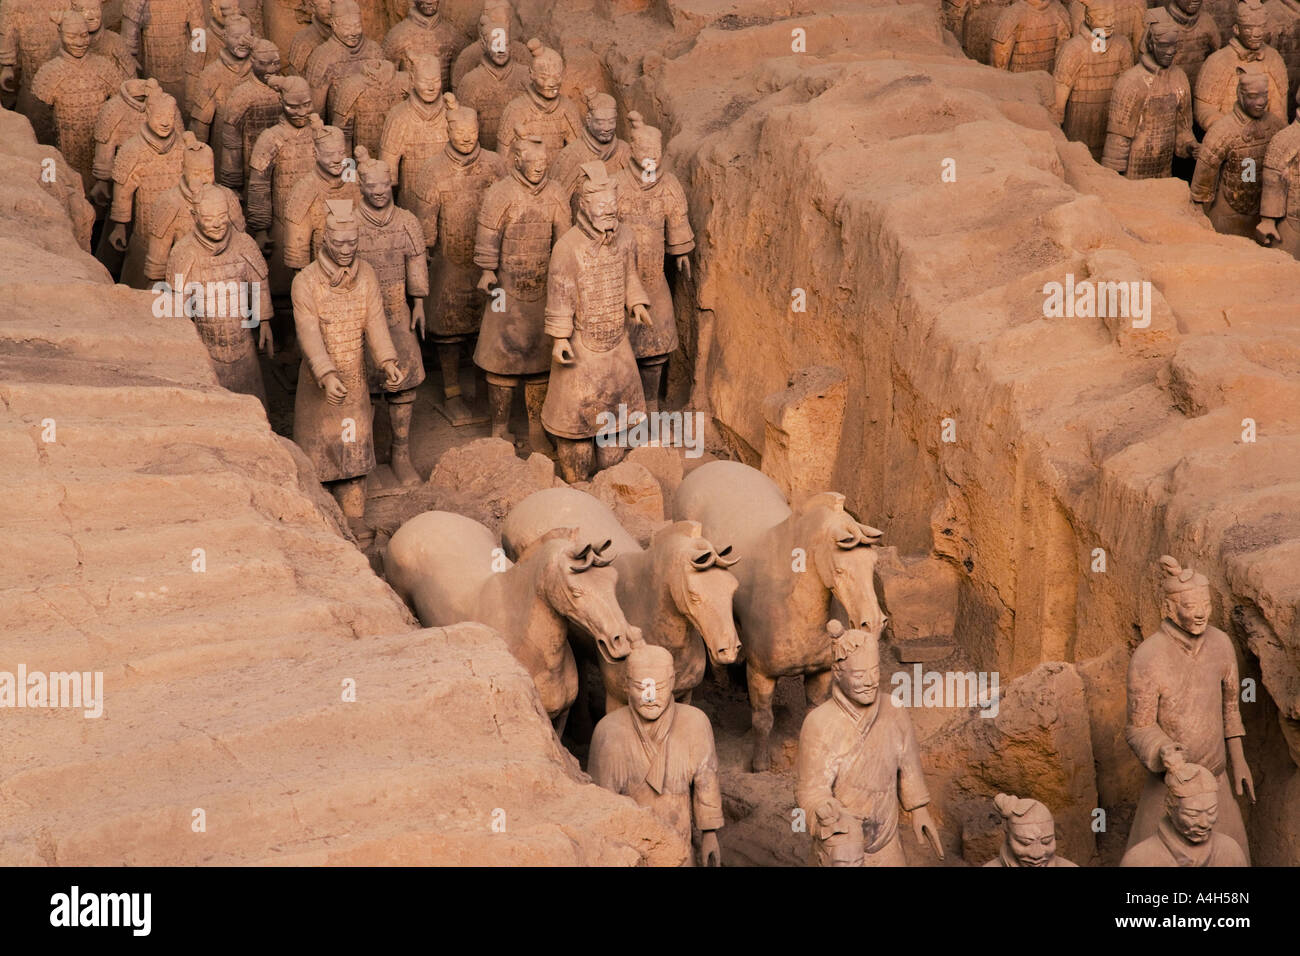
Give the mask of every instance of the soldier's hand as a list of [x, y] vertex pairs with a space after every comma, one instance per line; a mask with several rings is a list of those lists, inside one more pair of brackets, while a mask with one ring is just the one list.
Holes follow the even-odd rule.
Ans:
[[496, 273], [491, 270], [483, 270], [477, 286], [478, 290], [488, 293], [493, 286], [497, 285], [498, 281]]
[[109, 242], [113, 249], [119, 252], [125, 252], [127, 248], [128, 244], [126, 233], [126, 226], [122, 223], [115, 223], [109, 235]]
[[636, 305], [632, 307], [632, 312], [635, 322], [644, 327], [652, 326], [652, 322], [649, 311], [645, 305]]
[[686, 279], [690, 279], [692, 275], [690, 261], [688, 255], [682, 255], [677, 257], [676, 263], [679, 273], [684, 273]]
[[1269, 246], [1276, 242], [1280, 242], [1281, 237], [1275, 220], [1268, 218], [1262, 218], [1256, 227], [1255, 233], [1257, 242], [1262, 245]]
[[937, 829], [930, 816], [927, 805], [912, 811], [912, 821], [915, 835], [918, 843], [924, 843], [928, 841], [939, 860], [944, 860], [944, 854]]
[[271, 239], [267, 230], [259, 230], [254, 237], [260, 251], [264, 257], [269, 254], [272, 244]]
[[337, 406], [343, 403], [348, 395], [348, 391], [337, 372], [330, 372], [325, 375], [322, 385], [326, 395], [326, 399], [329, 404]]
[[1253, 804], [1256, 800], [1252, 774], [1248, 767], [1243, 762], [1239, 767], [1234, 761], [1234, 772], [1233, 772], [1235, 791], [1238, 796], [1248, 795]]
[[90, 199], [93, 204], [101, 206], [108, 205], [111, 200], [111, 190], [108, 182], [101, 180], [97, 180], [90, 190]]
[[418, 331], [420, 339], [425, 338], [426, 321], [424, 299], [416, 299], [411, 309], [410, 331]]
[[568, 339], [557, 339], [553, 346], [553, 360], [559, 364], [567, 366], [574, 364], [575, 356], [570, 343]]
[[402, 382], [404, 376], [398, 364], [395, 360], [388, 360], [383, 363], [385, 375], [385, 388], [391, 391], [395, 391]]
[[15, 72], [13, 67], [7, 66], [0, 70], [0, 91], [11, 93], [16, 91]]
[[701, 855], [703, 859], [703, 865], [707, 867], [721, 867], [721, 854], [716, 831], [703, 831], [701, 841]]
[[1186, 147], [1186, 151], [1184, 155], [1194, 160], [1198, 154], [1200, 146], [1200, 142], [1193, 141], [1190, 145]]
[[259, 323], [259, 348], [269, 357], [274, 357], [274, 346], [272, 330], [269, 322], [264, 320]]

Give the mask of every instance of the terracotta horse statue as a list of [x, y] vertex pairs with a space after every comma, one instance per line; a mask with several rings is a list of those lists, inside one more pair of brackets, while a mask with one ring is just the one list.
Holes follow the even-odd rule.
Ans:
[[[698, 522], [676, 522], [656, 532], [647, 550], [625, 531], [612, 511], [594, 496], [572, 488], [558, 487], [535, 492], [517, 505], [502, 524], [502, 542], [507, 555], [513, 555], [556, 526], [578, 527], [580, 540], [612, 540], [611, 548], [602, 554], [613, 556], [613, 566], [618, 572], [617, 597], [630, 622], [640, 630], [645, 641], [670, 650], [675, 664], [675, 697], [688, 704], [693, 690], [702, 680], [707, 658], [715, 668], [738, 661], [740, 646], [733, 618], [732, 599], [739, 583], [729, 569], [738, 560], [729, 546], [718, 549], [702, 536]], [[626, 704], [625, 662], [601, 657], [600, 664], [605, 690], [607, 712]]]
[[604, 660], [624, 659], [641, 639], [639, 630], [628, 623], [615, 595], [618, 573], [611, 565], [610, 540], [582, 540], [574, 527], [556, 528], [532, 541], [513, 564], [500, 548], [494, 535], [480, 523], [451, 512], [429, 511], [410, 519], [397, 530], [384, 553], [384, 570], [390, 585], [410, 605], [424, 626], [443, 626], [462, 621], [477, 621], [497, 629], [516, 658], [529, 670], [557, 733], [561, 733], [578, 691], [577, 666], [566, 636], [570, 624], [590, 637]]
[[851, 626], [879, 634], [886, 622], [875, 593], [874, 578], [881, 532], [857, 521], [844, 508], [844, 495], [828, 492], [811, 495], [792, 509], [775, 483], [757, 470], [735, 461], [715, 461], [698, 467], [683, 480], [674, 497], [674, 517], [699, 521], [706, 539], [727, 541], [746, 558], [735, 569], [739, 584], [734, 604], [746, 655], [748, 687], [755, 737], [752, 765], [755, 772], [770, 768], [769, 738], [773, 724], [772, 699], [779, 677], [803, 675], [808, 703], [822, 703], [830, 693], [831, 646], [824, 629], [831, 616], [846, 617]]

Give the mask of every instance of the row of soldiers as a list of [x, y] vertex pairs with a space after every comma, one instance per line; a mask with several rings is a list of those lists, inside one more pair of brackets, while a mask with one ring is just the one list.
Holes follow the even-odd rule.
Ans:
[[[1165, 6], [1148, 10], [1141, 0], [1073, 0], [1068, 12], [1055, 0], [1021, 0], [1001, 10], [988, 35], [988, 63], [1013, 71], [1046, 70], [1055, 76], [1055, 115], [1068, 138], [1084, 143], [1097, 161], [1131, 179], [1172, 176], [1176, 156], [1195, 161], [1191, 174], [1191, 200], [1201, 205], [1217, 231], [1246, 237], [1300, 256], [1300, 117], [1288, 126], [1288, 76], [1282, 56], [1268, 42], [1267, 12], [1264, 0], [1238, 0], [1231, 37], [1223, 44], [1215, 21], [1201, 10], [1201, 0], [1166, 0]], [[961, 21], [948, 21], [965, 36], [970, 51], [982, 35], [974, 9], [966, 8]]]

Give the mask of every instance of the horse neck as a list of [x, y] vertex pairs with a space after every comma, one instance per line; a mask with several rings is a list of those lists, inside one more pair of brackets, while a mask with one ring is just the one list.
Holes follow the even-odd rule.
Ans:
[[804, 572], [789, 575], [791, 582], [785, 601], [795, 620], [819, 620], [819, 629], [830, 607], [831, 593], [824, 585], [816, 566], [816, 543], [812, 534], [805, 527], [801, 527], [801, 515], [792, 512], [782, 523], [771, 530], [772, 541], [765, 542], [767, 546], [778, 549], [778, 555], [785, 555], [787, 561], [792, 562], [791, 554], [794, 548], [801, 548], [804, 552]]
[[652, 546], [651, 550], [624, 553], [614, 562], [619, 574], [619, 602], [629, 621], [641, 627], [647, 642], [670, 649], [684, 647], [689, 635], [690, 623], [677, 607], [672, 595], [669, 579], [662, 566], [664, 562], [657, 560]]
[[535, 555], [513, 565], [504, 572], [493, 574], [486, 588], [484, 605], [495, 615], [507, 622], [506, 627], [510, 633], [522, 635], [521, 640], [531, 645], [545, 655], [563, 646], [566, 638], [566, 622], [549, 604], [542, 595], [541, 576], [544, 565], [540, 557]]

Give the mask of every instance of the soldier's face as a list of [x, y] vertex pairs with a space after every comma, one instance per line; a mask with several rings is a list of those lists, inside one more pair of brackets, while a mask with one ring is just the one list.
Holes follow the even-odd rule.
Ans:
[[209, 185], [215, 183], [215, 176], [212, 161], [195, 163], [185, 170], [184, 176], [192, 189], [205, 185]]
[[253, 52], [251, 59], [252, 70], [260, 78], [264, 78], [269, 75], [279, 73], [281, 66], [281, 59], [278, 49], [267, 49]]
[[1216, 793], [1204, 793], [1175, 799], [1169, 809], [1170, 820], [1176, 830], [1188, 841], [1195, 844], [1203, 843], [1209, 839], [1217, 822], [1218, 798]]
[[282, 94], [282, 106], [286, 117], [294, 127], [301, 128], [307, 125], [312, 111], [312, 103], [309, 89], [308, 91], [302, 91], [286, 92]]
[[449, 140], [456, 151], [463, 154], [467, 154], [473, 151], [478, 142], [479, 132], [477, 120], [459, 119], [449, 120], [448, 125]]
[[864, 706], [872, 705], [877, 700], [880, 674], [878, 649], [873, 641], [867, 641], [844, 660], [834, 665], [833, 676], [842, 693], [857, 704]]
[[519, 154], [516, 160], [516, 167], [528, 182], [535, 185], [545, 178], [548, 168], [548, 159], [543, 149], [530, 149]]
[[1056, 842], [1054, 822], [1011, 824], [1008, 833], [1008, 843], [1013, 855], [1021, 866], [1030, 867], [1046, 866], [1053, 858], [1056, 848]]
[[66, 19], [63, 24], [61, 30], [62, 45], [69, 54], [77, 58], [84, 57], [89, 50], [90, 44], [90, 33], [85, 20], [74, 16]]
[[72, 6], [77, 12], [81, 13], [89, 32], [93, 34], [99, 31], [102, 25], [102, 5], [100, 0], [80, 0]]
[[609, 144], [614, 138], [617, 121], [616, 113], [611, 112], [607, 114], [600, 112], [594, 111], [586, 118], [586, 126], [589, 132], [596, 141], [602, 144]]
[[203, 236], [210, 241], [218, 242], [224, 239], [229, 229], [229, 212], [225, 202], [204, 201], [195, 211], [195, 218], [199, 229]]
[[1237, 35], [1243, 47], [1252, 51], [1258, 50], [1263, 46], [1266, 36], [1266, 26], [1262, 23], [1252, 23], [1246, 24], [1238, 23], [1236, 27]]
[[502, 25], [496, 24], [488, 27], [480, 32], [481, 41], [491, 62], [499, 67], [504, 66], [510, 59], [510, 41], [508, 28]]
[[348, 157], [345, 143], [342, 137], [335, 135], [316, 142], [315, 153], [317, 163], [320, 168], [332, 176], [341, 176]]
[[170, 136], [175, 126], [175, 101], [170, 97], [153, 97], [146, 102], [146, 122], [153, 133], [160, 137]]
[[344, 46], [350, 49], [354, 49], [362, 42], [363, 34], [361, 16], [350, 14], [341, 16], [332, 22], [332, 26], [334, 34]]
[[1170, 617], [1184, 630], [1194, 635], [1201, 635], [1207, 629], [1211, 607], [1211, 598], [1208, 588], [1197, 588], [1174, 594], [1166, 599], [1166, 614]]
[[437, 13], [440, 6], [440, 0], [416, 0], [412, 5], [423, 16], [430, 17]]
[[595, 227], [602, 231], [610, 231], [618, 225], [617, 206], [617, 193], [615, 189], [606, 188], [591, 192], [585, 192], [581, 195], [580, 204], [585, 213]]
[[629, 673], [626, 687], [629, 703], [640, 717], [646, 720], [655, 720], [662, 715], [671, 701], [674, 687], [674, 675], [671, 669], [666, 668], [646, 674], [635, 674]]
[[341, 225], [326, 229], [322, 242], [333, 260], [338, 264], [345, 267], [350, 266], [355, 258], [359, 242], [359, 232], [355, 225]]
[[[412, 79], [412, 86], [419, 98], [426, 103], [433, 103], [442, 95], [441, 70], [432, 68], [432, 65], [420, 65], [415, 68]], [[422, 60], [422, 64], [428, 62]]]
[[245, 22], [238, 21], [228, 28], [226, 39], [227, 50], [235, 57], [241, 60], [251, 56], [254, 39], [250, 26]]
[[1260, 119], [1268, 109], [1268, 90], [1266, 85], [1262, 90], [1248, 90], [1239, 85], [1238, 92], [1238, 100], [1244, 112], [1253, 119]]
[[632, 155], [638, 166], [645, 172], [654, 173], [660, 168], [662, 150], [658, 145], [643, 143], [632, 147]]
[[1177, 37], [1160, 38], [1150, 34], [1149, 44], [1153, 58], [1160, 67], [1167, 68], [1172, 63], [1177, 50]]
[[1113, 6], [1097, 4], [1095, 3], [1086, 9], [1085, 18], [1089, 31], [1095, 33], [1099, 31], [1103, 36], [1109, 38], [1113, 33], [1115, 22], [1115, 15]]
[[1175, 0], [1176, 5], [1183, 14], [1190, 16], [1194, 16], [1199, 13], [1202, 5], [1202, 0]]
[[539, 95], [547, 99], [554, 99], [559, 95], [561, 84], [561, 76], [560, 72], [547, 69], [534, 69], [531, 74], [532, 83]]
[[365, 201], [374, 209], [383, 209], [388, 207], [392, 201], [392, 186], [391, 177], [387, 175], [380, 176], [369, 176], [360, 178], [359, 188]]

